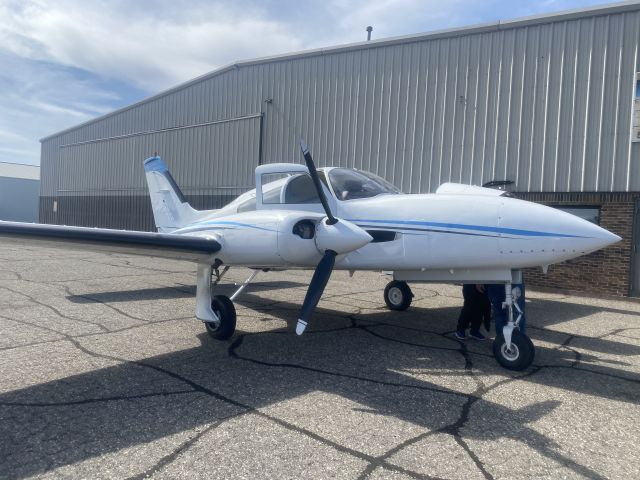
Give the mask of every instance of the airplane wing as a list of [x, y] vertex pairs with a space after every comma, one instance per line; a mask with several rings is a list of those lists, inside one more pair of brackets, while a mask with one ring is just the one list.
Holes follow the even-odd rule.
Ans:
[[221, 246], [216, 239], [184, 235], [96, 228], [79, 227], [0, 221], [0, 242], [19, 246], [30, 245], [59, 248], [76, 248], [84, 250], [103, 252], [123, 253], [183, 260], [212, 262], [213, 254], [220, 250]]

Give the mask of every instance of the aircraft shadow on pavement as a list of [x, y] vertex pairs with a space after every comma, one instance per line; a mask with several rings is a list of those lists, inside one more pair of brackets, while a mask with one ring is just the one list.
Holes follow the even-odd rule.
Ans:
[[[144, 301], [163, 299], [186, 298], [191, 298], [195, 297], [196, 291], [195, 285], [186, 285], [182, 286], [158, 287], [140, 289], [103, 292], [95, 292], [83, 294], [68, 295], [66, 298], [73, 303], [85, 304], [90, 303]], [[267, 291], [275, 289], [280, 289], [300, 287], [306, 288], [307, 284], [289, 281], [275, 281], [267, 283], [259, 283], [251, 284], [251, 291]], [[220, 286], [220, 292], [230, 295], [235, 287], [232, 285], [226, 284]]]
[[[535, 341], [536, 337], [535, 329], [583, 318], [603, 312], [637, 315], [637, 312], [605, 307], [584, 305], [544, 299], [533, 299], [527, 306], [527, 314], [531, 328], [528, 333]], [[383, 308], [381, 299], [380, 306], [381, 313], [368, 313], [359, 317], [374, 323], [381, 321], [401, 326], [403, 321], [410, 320], [416, 322], [416, 326], [428, 327], [437, 321], [437, 328], [447, 331], [453, 329], [459, 312], [459, 307], [422, 308], [413, 306], [406, 312], [390, 312]], [[235, 300], [242, 305], [259, 310], [263, 307], [272, 315], [287, 321], [292, 329], [297, 317], [290, 314], [299, 310], [301, 304], [285, 301], [275, 301], [256, 295], [257, 292], [296, 288], [306, 289], [307, 285], [299, 282], [285, 281], [255, 282]], [[193, 298], [195, 294], [195, 285], [161, 287], [71, 295], [66, 298], [75, 303], [147, 301], [158, 299], [177, 298]], [[583, 336], [576, 332], [579, 349], [613, 355], [640, 355], [640, 347], [628, 343], [618, 342], [608, 339]], [[545, 348], [538, 345], [537, 349], [538, 363], [550, 353], [554, 362], [560, 361], [568, 366], [576, 362], [576, 353], [570, 349]], [[630, 364], [620, 360], [604, 359], [582, 351], [579, 358], [582, 363], [596, 363], [625, 366]], [[231, 295], [236, 287], [229, 283], [218, 285], [218, 293]], [[321, 309], [319, 315], [323, 310], [337, 317], [344, 316], [344, 312]], [[316, 321], [312, 323], [317, 327], [323, 323]], [[605, 371], [604, 373], [614, 374], [617, 372]], [[561, 335], [568, 335], [564, 332], [557, 332]]]
[[[453, 333], [460, 307], [421, 308], [413, 306], [405, 312], [391, 312], [381, 306], [376, 312], [368, 312], [357, 317], [373, 324], [382, 322], [401, 330], [407, 324], [417, 328]], [[578, 331], [575, 336], [581, 341], [580, 348], [589, 351], [613, 355], [632, 356], [640, 355], [640, 346], [604, 338], [580, 336]], [[249, 308], [260, 310], [260, 302], [269, 304], [268, 313], [288, 323], [290, 330], [294, 330], [297, 317], [290, 312], [296, 312], [301, 307], [293, 302], [279, 301], [274, 305], [262, 297], [244, 292], [236, 301], [240, 304], [246, 303]], [[545, 328], [546, 323], [544, 315], [538, 315], [538, 312], [555, 311], [561, 302], [535, 299], [536, 309], [527, 310], [531, 327]], [[575, 363], [576, 357], [570, 350], [558, 349], [557, 346], [548, 348], [537, 345], [538, 360], [548, 353], [555, 362], [561, 361], [566, 362], [566, 366]], [[552, 324], [580, 318], [600, 312], [607, 309], [580, 305], [578, 309], [571, 309], [573, 316], [566, 310], [561, 317], [556, 315]], [[582, 352], [580, 360], [586, 363], [592, 360], [615, 365], [630, 365], [626, 362], [600, 358]], [[322, 308], [322, 302], [318, 310], [324, 317], [345, 316], [344, 312]], [[536, 328], [531, 328], [528, 333], [535, 342], [537, 335]], [[471, 345], [486, 345], [488, 353], [490, 342], [467, 342]], [[313, 327], [322, 328], [322, 320], [313, 321]], [[556, 331], [557, 335], [565, 337], [570, 334]], [[617, 313], [616, 309], [608, 309]]]
[[[183, 432], [193, 435], [192, 429], [239, 415], [270, 415], [267, 407], [286, 402], [289, 410], [310, 408], [305, 397], [320, 392], [346, 400], [347, 405], [337, 409], [396, 418], [423, 428], [426, 436], [438, 433], [466, 439], [495, 440], [503, 438], [513, 439], [587, 477], [598, 478], [598, 473], [563, 455], [558, 445], [528, 424], [552, 413], [561, 402], [544, 400], [514, 410], [483, 398], [482, 390], [471, 394], [442, 386], [431, 380], [444, 372], [470, 382], [469, 365], [481, 380], [484, 374], [502, 375], [501, 389], [517, 379], [636, 404], [640, 402], [637, 386], [640, 380], [636, 374], [598, 365], [598, 374], [574, 369], [576, 357], [571, 351], [539, 346], [537, 359], [551, 359], [559, 369], [545, 375], [543, 366], [518, 375], [502, 370], [491, 357], [489, 343], [463, 344], [449, 336], [458, 308], [413, 309], [399, 314], [382, 310], [355, 317], [342, 311], [318, 308], [312, 330], [298, 338], [292, 332], [299, 305], [289, 302], [274, 302], [256, 295], [243, 293], [239, 301], [287, 322], [289, 328], [258, 333], [237, 332], [230, 342], [218, 342], [201, 333], [199, 347], [125, 363], [0, 395], [0, 478], [21, 478]], [[594, 351], [620, 353], [620, 345], [608, 339], [589, 339], [595, 343]], [[304, 429], [286, 420], [275, 423], [302, 436], [308, 434]], [[336, 447], [336, 441], [314, 433], [314, 439]], [[119, 292], [106, 293], [100, 298], [118, 298]], [[627, 345], [627, 353], [638, 355], [638, 348]], [[98, 357], [110, 357], [90, 350], [86, 353]], [[325, 415], [340, 414], [331, 409]]]
[[[0, 395], [0, 478], [20, 478], [38, 474], [183, 432], [193, 436], [193, 429], [242, 415], [254, 415], [275, 419], [267, 407], [287, 401], [290, 411], [309, 408], [302, 397], [320, 392], [348, 400], [348, 404], [333, 411], [332, 401], [326, 415], [363, 412], [400, 419], [423, 428], [426, 436], [439, 433], [460, 438], [462, 428], [465, 439], [494, 440], [505, 438], [516, 440], [586, 476], [597, 478], [597, 473], [565, 456], [553, 440], [527, 425], [551, 413], [561, 404], [557, 401], [542, 401], [514, 409], [437, 385], [397, 373], [401, 370], [430, 367], [424, 363], [425, 349], [387, 342], [347, 325], [342, 331], [310, 331], [302, 340], [282, 331], [238, 335], [230, 342], [213, 341], [205, 333], [200, 336], [201, 346], [81, 374]], [[464, 362], [457, 352], [450, 352], [449, 358], [437, 360], [435, 367], [464, 369]], [[284, 413], [284, 420], [275, 420], [275, 425], [301, 435], [310, 435], [304, 428], [290, 422]], [[312, 439], [334, 447], [339, 444], [315, 431]], [[469, 404], [479, 405], [473, 424], [469, 423]], [[150, 473], [174, 454], [169, 452], [145, 473]], [[291, 418], [299, 418], [301, 413], [293, 411]], [[97, 357], [110, 356], [88, 352]]]

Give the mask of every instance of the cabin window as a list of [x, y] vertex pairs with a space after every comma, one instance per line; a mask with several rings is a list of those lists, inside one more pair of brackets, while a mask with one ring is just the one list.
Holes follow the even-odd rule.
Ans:
[[[315, 204], [320, 202], [316, 189], [310, 176], [305, 173], [297, 173], [283, 174], [280, 173], [276, 174], [266, 174], [262, 176], [262, 204]], [[326, 182], [323, 172], [318, 172], [321, 181]]]
[[289, 175], [280, 173], [274, 174], [266, 174], [262, 175], [262, 204], [281, 204], [281, 196], [283, 187]]
[[396, 187], [382, 178], [368, 172], [364, 172], [348, 169], [340, 168], [336, 168], [329, 171], [329, 178], [334, 191], [338, 199], [343, 200], [349, 200], [367, 198], [373, 197], [382, 194], [396, 194], [400, 192]]
[[283, 203], [288, 204], [315, 203], [320, 203], [313, 181], [309, 175], [305, 174], [293, 176], [287, 181], [283, 191]]

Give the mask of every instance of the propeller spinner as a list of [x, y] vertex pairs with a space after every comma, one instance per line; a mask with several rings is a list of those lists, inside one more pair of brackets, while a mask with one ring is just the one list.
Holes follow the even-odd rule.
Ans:
[[351, 252], [369, 243], [373, 239], [368, 233], [356, 225], [345, 220], [340, 220], [332, 214], [311, 155], [305, 142], [301, 140], [300, 144], [306, 164], [321, 202], [326, 213], [326, 218], [321, 221], [316, 230], [316, 247], [325, 253], [316, 268], [301, 308], [296, 328], [297, 335], [301, 335], [305, 330], [323, 293], [334, 267], [336, 255]]

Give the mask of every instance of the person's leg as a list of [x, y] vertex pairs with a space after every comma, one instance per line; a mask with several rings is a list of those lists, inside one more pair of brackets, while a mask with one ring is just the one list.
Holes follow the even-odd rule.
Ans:
[[491, 303], [489, 299], [488, 294], [485, 289], [485, 293], [483, 296], [480, 308], [481, 308], [484, 327], [487, 332], [490, 332], [491, 328], [491, 312], [492, 308]]
[[459, 315], [457, 324], [456, 329], [459, 331], [464, 331], [468, 328], [469, 322], [469, 310], [467, 305], [463, 305], [463, 306]]
[[473, 311], [470, 317], [470, 337], [480, 340], [484, 340], [485, 336], [480, 332], [480, 328], [484, 320], [483, 313], [484, 304], [483, 303], [484, 294], [480, 292], [476, 292], [472, 303], [472, 307]]
[[502, 333], [503, 328], [507, 322], [507, 313], [502, 307], [505, 297], [504, 288], [505, 288], [503, 284], [491, 284], [486, 286], [490, 303], [493, 313], [496, 336]]
[[458, 320], [456, 330], [456, 336], [461, 339], [466, 338], [466, 330], [469, 326], [472, 313], [472, 290], [468, 287], [473, 287], [473, 285], [463, 284], [463, 294], [464, 302]]
[[472, 321], [470, 329], [470, 337], [479, 340], [483, 340], [486, 338], [485, 335], [480, 332], [480, 328], [483, 322], [483, 318], [479, 315], [475, 315]]
[[470, 326], [470, 337], [480, 340], [485, 339], [485, 336], [479, 331], [483, 321], [484, 303], [486, 296], [484, 289], [479, 289], [477, 285], [473, 285], [473, 289], [470, 293], [469, 303], [471, 312], [469, 316]]
[[459, 316], [456, 328], [455, 336], [460, 339], [466, 339], [466, 330], [468, 322], [468, 315], [467, 310], [465, 306], [463, 306]]

